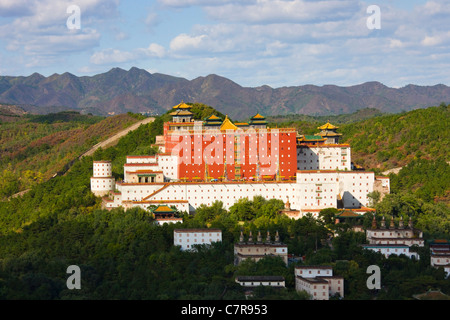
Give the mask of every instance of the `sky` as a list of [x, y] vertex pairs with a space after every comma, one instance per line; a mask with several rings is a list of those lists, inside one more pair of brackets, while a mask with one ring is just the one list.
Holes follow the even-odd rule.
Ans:
[[80, 76], [90, 76], [108, 71], [116, 67], [128, 70], [132, 67], [144, 69], [151, 73], [161, 73], [190, 79], [216, 73], [246, 87], [270, 86], [274, 88], [305, 85], [326, 85], [351, 86], [370, 81], [378, 81], [388, 86], [398, 88], [411, 84], [421, 85], [450, 84], [450, 0], [386, 0], [382, 1], [324, 0], [143, 0], [124, 1], [120, 0], [0, 0], [0, 76], [27, 76], [37, 72], [45, 76], [67, 72]]

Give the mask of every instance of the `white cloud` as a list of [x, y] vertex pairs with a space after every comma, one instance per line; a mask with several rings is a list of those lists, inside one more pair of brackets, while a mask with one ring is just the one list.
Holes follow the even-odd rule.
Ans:
[[27, 16], [31, 14], [34, 10], [34, 3], [31, 2], [26, 0], [4, 0], [0, 1], [0, 16], [6, 17]]
[[289, 1], [283, 0], [260, 0], [250, 4], [237, 2], [223, 5], [219, 7], [206, 7], [205, 10], [211, 18], [221, 21], [255, 23], [279, 23], [281, 22], [302, 23], [339, 20], [351, 17], [359, 8], [358, 1], [347, 0], [313, 1], [293, 0]]
[[194, 51], [200, 48], [204, 42], [207, 37], [206, 35], [190, 36], [186, 34], [181, 34], [176, 37], [170, 42], [170, 48], [172, 51], [179, 52]]
[[90, 62], [94, 64], [111, 64], [127, 62], [135, 59], [135, 54], [131, 52], [122, 51], [117, 49], [106, 49], [101, 51], [100, 51], [93, 54], [90, 59]]
[[158, 44], [152, 43], [146, 48], [138, 48], [131, 51], [124, 51], [116, 49], [111, 48], [102, 50], [94, 53], [90, 58], [90, 62], [96, 65], [100, 65], [117, 64], [129, 62], [150, 58], [161, 58], [165, 56], [166, 53], [165, 48]]
[[164, 6], [168, 7], [183, 8], [195, 6], [221, 6], [225, 4], [232, 3], [254, 3], [258, 1], [256, 0], [158, 0], [159, 3]]
[[[75, 3], [80, 7], [81, 19], [81, 30], [68, 30], [66, 23], [72, 13], [67, 13], [67, 9], [74, 1], [54, 1], [48, 0], [18, 1], [13, 6], [11, 0], [1, 0], [0, 9], [8, 7], [10, 16], [14, 12], [18, 17], [12, 20], [7, 20], [0, 25], [0, 39], [6, 43], [5, 48], [27, 56], [32, 56], [37, 66], [40, 57], [45, 61], [50, 55], [56, 58], [64, 58], [59, 55], [81, 52], [99, 45], [101, 34], [96, 28], [90, 27], [114, 17], [119, 0], [110, 1], [106, 0], [79, 0]], [[21, 13], [20, 8], [28, 9]]]
[[450, 40], [450, 32], [443, 32], [441, 31], [434, 35], [430, 36], [425, 36], [421, 43], [425, 46], [432, 46], [441, 45], [447, 42], [447, 44]]

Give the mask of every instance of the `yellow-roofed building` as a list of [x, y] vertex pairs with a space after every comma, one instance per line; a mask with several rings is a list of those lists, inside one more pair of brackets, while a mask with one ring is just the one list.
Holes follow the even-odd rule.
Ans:
[[181, 103], [173, 107], [173, 109], [191, 109], [191, 106], [190, 106], [183, 102], [181, 102]]
[[317, 128], [322, 131], [315, 135], [321, 136], [321, 137], [326, 139], [325, 143], [328, 144], [339, 144], [339, 139], [342, 134], [336, 132], [336, 130], [340, 127], [335, 126], [328, 122], [326, 124], [319, 127]]
[[239, 128], [235, 125], [234, 125], [228, 117], [227, 115], [226, 117], [222, 124], [220, 128], [220, 130], [236, 130]]

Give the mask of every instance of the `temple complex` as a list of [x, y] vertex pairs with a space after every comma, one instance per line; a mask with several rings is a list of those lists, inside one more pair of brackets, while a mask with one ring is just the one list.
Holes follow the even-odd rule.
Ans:
[[191, 105], [183, 102], [172, 108], [170, 121], [164, 123], [163, 135], [155, 138], [161, 152], [153, 156], [126, 156], [123, 179], [116, 182], [112, 175], [111, 163], [107, 160], [94, 162], [94, 174], [91, 180], [91, 189], [94, 194], [103, 198], [103, 207], [109, 209], [120, 207], [129, 208], [137, 206], [145, 209], [160, 205], [174, 207], [180, 212], [193, 213], [202, 204], [210, 206], [215, 201], [222, 201], [224, 208], [228, 210], [237, 200], [247, 197], [250, 201], [255, 196], [262, 196], [266, 199], [278, 199], [288, 204], [284, 212], [297, 219], [309, 212], [316, 216], [323, 208], [335, 208], [352, 210], [360, 214], [370, 211], [368, 194], [378, 189], [384, 194], [389, 193], [389, 178], [376, 176], [372, 171], [354, 170], [351, 161], [351, 145], [341, 143], [337, 127], [329, 123], [318, 127], [319, 132], [313, 136], [300, 134], [293, 128], [270, 128], [265, 117], [258, 113], [247, 122], [235, 122], [227, 116], [222, 118], [217, 114], [212, 114], [203, 119], [195, 119]]

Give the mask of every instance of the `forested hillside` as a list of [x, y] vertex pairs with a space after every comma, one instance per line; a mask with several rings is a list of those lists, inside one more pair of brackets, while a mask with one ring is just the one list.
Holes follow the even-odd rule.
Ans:
[[[360, 245], [365, 242], [364, 233], [353, 232], [350, 228], [353, 224], [360, 224], [367, 228], [371, 225], [373, 214], [367, 214], [356, 220], [335, 224], [337, 209], [326, 209], [321, 212], [319, 220], [309, 216], [294, 221], [278, 213], [284, 204], [276, 199], [268, 201], [260, 197], [242, 200], [226, 211], [219, 201], [210, 207], [202, 206], [194, 217], [181, 213], [184, 224], [157, 226], [149, 212], [137, 208], [125, 212], [121, 209], [101, 210], [99, 199], [90, 192], [90, 180], [93, 160], [111, 159], [113, 163], [113, 173], [117, 178], [122, 175], [126, 155], [148, 154], [155, 151], [151, 146], [155, 141], [155, 136], [162, 133], [163, 117], [157, 117], [154, 122], [140, 127], [122, 138], [116, 146], [98, 150], [94, 155], [75, 161], [67, 174], [32, 186], [31, 191], [23, 196], [0, 203], [0, 299], [185, 299], [245, 299], [244, 290], [234, 282], [235, 275], [283, 275], [286, 279], [286, 290], [258, 288], [253, 299], [307, 299], [305, 295], [294, 291], [294, 268], [296, 264], [325, 264], [333, 266], [334, 274], [345, 277], [345, 299], [353, 300], [366, 299], [412, 299], [413, 295], [435, 288], [450, 295], [450, 282], [444, 279], [444, 271], [430, 267], [428, 241], [437, 238], [450, 238], [450, 215], [448, 203], [441, 201], [449, 193], [449, 166], [446, 161], [422, 158], [410, 162], [396, 177], [392, 177], [392, 194], [380, 201], [373, 196], [379, 222], [383, 216], [388, 220], [412, 217], [414, 224], [425, 232], [426, 248], [418, 248], [421, 258], [418, 262], [404, 256], [385, 258], [377, 253], [363, 251]], [[289, 253], [305, 260], [291, 263], [287, 268], [280, 259], [268, 257], [256, 263], [250, 261], [236, 267], [233, 263], [233, 244], [238, 240], [241, 229], [246, 235], [250, 231], [280, 233], [281, 240], [288, 245]], [[173, 228], [213, 227], [222, 229], [223, 241], [209, 249], [200, 246], [198, 252], [183, 252], [173, 245]], [[403, 124], [397, 133], [383, 126], [394, 127], [399, 120], [396, 116], [384, 116], [364, 121], [379, 121], [378, 130], [381, 135], [403, 135], [401, 128], [411, 128]], [[367, 265], [380, 265], [382, 277], [382, 290], [367, 290]], [[66, 285], [67, 276], [66, 270], [69, 265], [77, 265], [82, 269], [81, 290], [69, 290]], [[423, 110], [431, 115], [440, 110], [442, 121], [448, 112], [448, 106]], [[441, 133], [447, 129], [440, 127], [441, 134], [436, 142], [448, 147], [448, 136]], [[434, 132], [429, 134], [423, 125], [421, 134], [427, 142], [437, 137]], [[407, 113], [397, 116], [412, 122], [418, 116]], [[437, 154], [440, 159], [448, 156], [447, 150], [441, 147]], [[203, 115], [207, 106], [196, 105], [197, 111]], [[441, 178], [440, 184], [433, 184]], [[352, 137], [358, 136], [355, 130]]]
[[4, 199], [18, 192], [28, 189], [37, 184], [47, 180], [56, 174], [66, 170], [69, 164], [95, 144], [138, 121], [140, 116], [129, 114], [125, 114], [106, 118], [92, 115], [82, 115], [77, 112], [61, 112], [47, 115], [27, 115], [15, 116], [13, 122], [0, 122], [0, 199]]
[[352, 148], [352, 162], [365, 168], [379, 172], [396, 167], [401, 167], [415, 159], [425, 159], [434, 160], [441, 158], [450, 162], [450, 105], [443, 104], [437, 107], [433, 107], [395, 114], [381, 114], [369, 109], [370, 118], [364, 119], [364, 115], [359, 113], [347, 115], [324, 117], [309, 117], [299, 120], [280, 121], [285, 119], [284, 117], [272, 118], [271, 126], [288, 127], [295, 127], [300, 134], [314, 134], [318, 132], [317, 127], [329, 121], [339, 126], [338, 132], [343, 133], [341, 142], [350, 144]]

